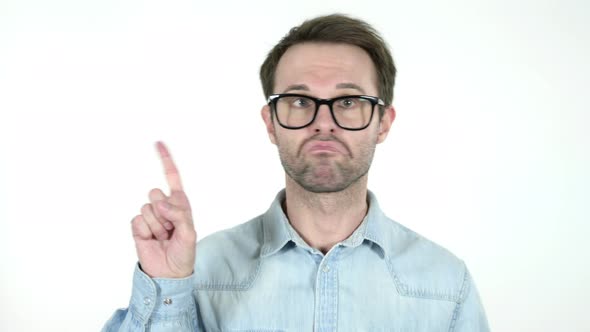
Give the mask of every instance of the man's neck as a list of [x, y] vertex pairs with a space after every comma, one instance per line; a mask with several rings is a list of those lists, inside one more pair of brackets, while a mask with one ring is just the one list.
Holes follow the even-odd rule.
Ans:
[[368, 208], [367, 199], [367, 174], [343, 191], [332, 193], [315, 193], [307, 191], [286, 175], [286, 199], [283, 203], [283, 208], [292, 226], [307, 244], [319, 250], [325, 254], [336, 244], [349, 237], [361, 223], [365, 216]]

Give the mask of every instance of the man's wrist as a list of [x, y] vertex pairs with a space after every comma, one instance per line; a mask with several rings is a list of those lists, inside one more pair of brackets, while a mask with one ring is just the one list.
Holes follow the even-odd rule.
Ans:
[[145, 323], [149, 318], [170, 319], [176, 319], [188, 312], [195, 310], [194, 298], [193, 294], [194, 286], [194, 274], [184, 278], [151, 278], [143, 271], [142, 271], [139, 263], [137, 263], [134, 275], [132, 296], [130, 306], [139, 319]]
[[193, 270], [189, 273], [180, 273], [177, 275], [168, 275], [170, 276], [164, 275], [153, 275], [143, 269], [140, 262], [138, 262], [138, 266], [140, 271], [147, 275], [148, 277], [153, 279], [157, 278], [174, 279], [183, 279], [192, 276], [194, 273], [194, 267]]

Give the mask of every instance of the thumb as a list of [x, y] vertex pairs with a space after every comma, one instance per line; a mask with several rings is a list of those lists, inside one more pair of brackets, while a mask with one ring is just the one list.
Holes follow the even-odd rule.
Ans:
[[157, 202], [157, 206], [160, 213], [165, 219], [171, 222], [176, 226], [183, 224], [192, 224], [192, 217], [189, 210], [183, 209], [178, 206], [173, 204], [168, 200], [162, 200]]
[[196, 234], [190, 210], [182, 209], [170, 203], [166, 200], [159, 201], [157, 205], [164, 218], [171, 222], [174, 226], [174, 232], [172, 237], [177, 239], [185, 245], [194, 246], [196, 239]]

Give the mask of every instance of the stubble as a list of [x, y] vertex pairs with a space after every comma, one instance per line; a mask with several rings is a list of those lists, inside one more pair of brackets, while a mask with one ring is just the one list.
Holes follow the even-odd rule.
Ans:
[[[316, 135], [307, 139], [298, 147], [293, 147], [279, 142], [278, 147], [281, 162], [287, 175], [307, 191], [315, 193], [330, 193], [343, 191], [355, 183], [361, 178], [368, 173], [374, 154], [376, 142], [369, 140], [365, 143], [360, 145], [357, 152], [353, 153], [349, 146], [335, 136], [324, 136]], [[305, 155], [302, 150], [303, 146], [310, 141], [333, 141], [337, 142], [343, 146], [348, 153], [339, 158], [329, 153], [321, 153], [313, 155]]]

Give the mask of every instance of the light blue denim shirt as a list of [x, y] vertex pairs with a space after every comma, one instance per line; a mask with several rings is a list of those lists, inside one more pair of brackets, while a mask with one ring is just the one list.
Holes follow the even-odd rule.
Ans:
[[369, 208], [365, 219], [349, 238], [337, 244], [325, 255], [306, 244], [291, 226], [281, 207], [286, 192], [281, 191], [266, 213], [250, 221], [230, 229], [215, 233], [199, 241], [194, 275], [183, 279], [150, 278], [136, 265], [129, 308], [116, 311], [102, 331], [233, 331], [315, 331], [319, 332], [338, 331], [452, 331], [470, 332], [489, 331], [487, 320], [474, 283], [464, 263], [448, 251], [385, 216], [372, 192], [368, 193]]

